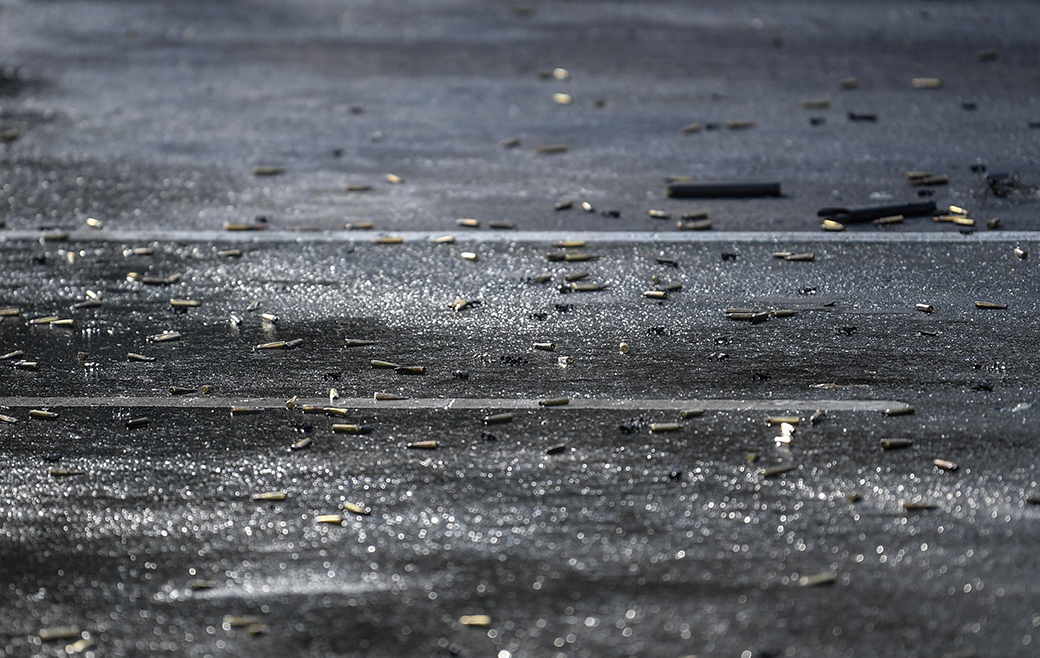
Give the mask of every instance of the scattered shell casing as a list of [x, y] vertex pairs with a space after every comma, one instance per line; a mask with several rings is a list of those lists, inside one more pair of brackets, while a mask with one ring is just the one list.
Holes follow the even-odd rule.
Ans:
[[701, 124], [696, 122], [685, 125], [680, 129], [680, 133], [685, 134], [691, 134], [696, 133], [701, 131]]
[[957, 206], [951, 205], [947, 207], [950, 214], [954, 214], [967, 216], [969, 214], [967, 210]]
[[386, 181], [391, 184], [400, 184], [404, 182], [402, 178], [392, 173], [388, 173], [385, 177]]
[[1027, 259], [1029, 253], [1018, 247], [1016, 247], [1012, 250], [1015, 256], [1021, 259]]
[[831, 106], [831, 99], [812, 99], [810, 100], [799, 101], [798, 106], [803, 109], [809, 109], [813, 110], [826, 109]]
[[736, 120], [732, 120], [730, 121], [726, 121], [724, 125], [727, 129], [736, 130], [746, 129], [751, 128], [756, 126], [756, 122], [752, 121]]
[[811, 415], [810, 420], [810, 424], [814, 425], [820, 422], [826, 418], [826, 412], [822, 410], [817, 410]]
[[594, 284], [572, 283], [571, 288], [573, 292], [592, 292], [605, 290], [607, 286], [603, 284]]
[[1008, 305], [1004, 304], [989, 302], [980, 301], [976, 301], [975, 305], [977, 309], [1003, 310], [1008, 308]]
[[832, 220], [826, 219], [822, 221], [821, 227], [824, 231], [828, 231], [839, 232], [845, 230], [845, 225], [839, 222]]
[[650, 432], [654, 433], [658, 433], [676, 431], [680, 430], [682, 428], [681, 424], [674, 422], [669, 422], [665, 423], [650, 423]]
[[553, 206], [553, 211], [560, 211], [569, 209], [573, 207], [573, 201], [569, 200], [566, 200], [555, 203]]
[[14, 362], [13, 367], [24, 370], [36, 370], [38, 367], [38, 362], [34, 361], [22, 360]]
[[692, 211], [681, 214], [681, 219], [686, 220], [695, 220], [706, 219], [709, 215], [708, 211], [704, 210], [700, 210], [696, 211]]
[[226, 615], [223, 619], [223, 626], [230, 628], [237, 627], [247, 627], [249, 626], [263, 623], [263, 619], [261, 617], [253, 615], [248, 615], [238, 616]]
[[938, 78], [914, 78], [910, 81], [913, 87], [919, 89], [937, 89], [942, 88], [942, 81]]
[[976, 220], [967, 217], [957, 216], [952, 217], [952, 223], [962, 226], [976, 226]]
[[939, 505], [936, 502], [928, 500], [910, 501], [900, 499], [899, 504], [901, 508], [907, 511], [930, 510], [938, 509]]
[[898, 407], [888, 408], [883, 411], [884, 415], [889, 416], [899, 416], [912, 414], [915, 412], [915, 408], [910, 405], [904, 405], [906, 406]]
[[133, 429], [145, 426], [145, 425], [149, 424], [150, 420], [147, 416], [130, 419], [126, 424], [127, 429]]
[[990, 230], [994, 230], [998, 229], [1001, 223], [1001, 218], [993, 218], [987, 221], [987, 228]]
[[760, 469], [759, 474], [764, 478], [770, 478], [778, 476], [797, 469], [797, 465], [791, 464], [782, 465]]
[[304, 339], [297, 338], [285, 342], [285, 347], [288, 349], [293, 349], [304, 343]]
[[183, 395], [195, 393], [197, 389], [177, 386], [171, 386], [169, 389], [169, 393], [172, 395]]
[[472, 228], [479, 228], [479, 220], [470, 218], [458, 218], [455, 223], [460, 226]]
[[399, 367], [399, 364], [389, 362], [380, 360], [370, 360], [370, 367], [378, 369], [395, 369]]
[[82, 634], [80, 627], [73, 625], [68, 626], [43, 628], [38, 631], [38, 637], [43, 641], [49, 641], [66, 640], [80, 638]]
[[661, 210], [652, 209], [648, 211], [650, 217], [658, 219], [671, 219], [671, 213], [667, 211]]
[[915, 310], [925, 313], [933, 313], [934, 309], [933, 305], [923, 303], [919, 303], [915, 305]]
[[15, 350], [0, 356], [0, 361], [9, 360], [17, 358], [24, 356], [24, 351], [20, 350]]
[[958, 470], [959, 466], [953, 462], [947, 460], [939, 459], [934, 459], [932, 463], [938, 468], [945, 471], [953, 471]]
[[560, 398], [556, 398], [539, 400], [538, 404], [544, 407], [548, 407], [568, 405], [570, 401], [570, 399], [566, 397], [562, 397]]
[[557, 365], [561, 367], [565, 367], [573, 363], [574, 359], [570, 356], [560, 356], [557, 360]]
[[53, 477], [71, 477], [76, 476], [83, 475], [86, 473], [82, 471], [76, 471], [60, 468], [49, 468], [49, 474]]
[[661, 284], [660, 287], [661, 291], [666, 292], [677, 292], [683, 289], [683, 283], [674, 282], [674, 283]]
[[235, 314], [231, 314], [229, 317], [229, 321], [231, 325], [236, 327], [242, 324], [242, 318]]
[[301, 411], [306, 414], [311, 413], [327, 413], [329, 408], [324, 406], [318, 405], [304, 405], [301, 407]]
[[461, 252], [460, 257], [465, 260], [473, 261], [477, 261], [479, 258], [477, 254], [473, 252]]
[[564, 144], [549, 144], [547, 145], [540, 145], [534, 149], [537, 154], [558, 154], [568, 152], [568, 146]]
[[555, 351], [555, 345], [551, 342], [535, 342], [533, 345], [534, 349], [545, 351]]
[[837, 580], [837, 574], [833, 572], [825, 572], [823, 573], [801, 577], [798, 582], [799, 586], [806, 587], [829, 585], [835, 584]]
[[231, 416], [244, 415], [257, 414], [262, 412], [262, 408], [250, 407], [239, 407], [231, 407], [230, 412]]
[[565, 443], [560, 443], [552, 446], [545, 450], [545, 455], [555, 455], [560, 454], [566, 451], [567, 447]]
[[569, 104], [573, 102], [573, 98], [569, 94], [563, 93], [554, 93], [552, 97], [553, 101], [558, 104]]
[[56, 242], [67, 241], [71, 235], [66, 231], [44, 231], [39, 238], [43, 242]]
[[553, 277], [551, 274], [541, 274], [536, 277], [535, 281], [540, 284], [543, 284], [552, 281]]
[[383, 236], [373, 240], [373, 244], [400, 244], [404, 242], [403, 236]]
[[273, 314], [269, 313], [262, 313], [261, 316], [262, 320], [271, 323], [276, 323], [279, 321], [279, 317]]
[[16, 423], [17, 419], [13, 417], [1, 414], [0, 415], [0, 422], [12, 423]]
[[51, 322], [50, 325], [60, 327], [70, 327], [74, 326], [74, 319], [58, 319]]
[[345, 191], [350, 192], [356, 192], [371, 191], [373, 186], [367, 184], [349, 184], [345, 186]]
[[58, 417], [57, 413], [46, 410], [31, 409], [29, 412], [30, 417], [34, 418], [43, 419], [54, 419]]
[[437, 441], [431, 440], [425, 440], [407, 444], [406, 447], [409, 449], [418, 449], [429, 450], [436, 449], [439, 445]]
[[133, 353], [127, 353], [127, 361], [150, 362], [154, 362], [156, 357], [147, 356], [139, 354]]
[[195, 579], [188, 581], [188, 588], [193, 591], [200, 591], [213, 589], [218, 587], [218, 583], [212, 580], [198, 579]]
[[394, 394], [390, 393], [380, 392], [376, 392], [373, 396], [375, 400], [384, 401], [404, 400], [408, 399], [407, 397]]
[[788, 309], [776, 309], [769, 311], [770, 317], [777, 318], [784, 318], [797, 316], [798, 312], [794, 310]]
[[79, 302], [73, 305], [72, 308], [76, 310], [80, 310], [90, 308], [94, 308], [102, 306], [102, 300], [92, 299]]
[[320, 524], [334, 524], [338, 525], [342, 524], [343, 519], [340, 515], [334, 514], [329, 514], [327, 515], [320, 515], [315, 517], [315, 521]]
[[355, 514], [365, 516], [370, 515], [372, 510], [365, 506], [351, 502], [344, 502], [342, 506], [346, 510]]
[[374, 228], [373, 222], [369, 221], [362, 222], [346, 223], [344, 227], [347, 230], [370, 230]]
[[510, 422], [513, 420], [513, 413], [501, 413], [485, 416], [482, 422], [486, 425], [498, 424]]
[[329, 397], [330, 404], [335, 400], [339, 398], [339, 394], [337, 388], [330, 388], [328, 397]]
[[949, 175], [930, 175], [923, 177], [909, 180], [911, 185], [916, 186], [936, 186], [947, 185], [949, 182]]
[[95, 646], [96, 644], [95, 640], [90, 637], [84, 637], [73, 643], [66, 645], [64, 648], [65, 653], [71, 655], [81, 653]]
[[814, 253], [793, 253], [784, 257], [783, 260], [788, 261], [814, 261]]
[[553, 77], [559, 80], [564, 80], [570, 77], [569, 73], [566, 69], [562, 68], [555, 68], [552, 73]]
[[630, 349], [630, 345], [626, 342], [621, 342], [619, 345], [619, 349], [620, 353], [625, 354], [629, 353]]
[[225, 222], [224, 227], [225, 231], [260, 231], [268, 229], [268, 224], [260, 222], [254, 223], [247, 223]]
[[278, 502], [285, 501], [287, 497], [287, 493], [283, 491], [270, 491], [254, 494], [250, 499], [254, 501], [273, 502]]
[[199, 390], [201, 394], [210, 394], [213, 390], [213, 386], [211, 385], [205, 384], [207, 385], [202, 385]]
[[285, 168], [280, 166], [254, 166], [252, 171], [255, 176], [271, 176], [280, 174], [285, 172]]
[[481, 304], [480, 300], [461, 299], [457, 299], [451, 304], [451, 308], [452, 308], [456, 311], [461, 311], [472, 306], [476, 306]]
[[859, 87], [860, 81], [855, 77], [850, 77], [839, 80], [838, 84], [840, 88], [847, 89], [853, 89]]
[[679, 416], [683, 419], [698, 417], [703, 416], [705, 412], [703, 409], [688, 409], [684, 410], [681, 410]]
[[766, 423], [769, 425], [780, 425], [784, 424], [795, 425], [799, 424], [800, 418], [796, 416], [771, 416], [766, 418]]
[[162, 332], [164, 333], [157, 334], [147, 337], [147, 341], [156, 343], [163, 342], [168, 342], [181, 340], [182, 335], [178, 332]]
[[749, 321], [753, 319], [756, 314], [751, 312], [731, 311], [727, 311], [725, 314], [726, 319], [730, 320], [741, 321]]
[[515, 228], [515, 224], [511, 222], [503, 220], [493, 220], [488, 223], [489, 228], [494, 229], [504, 229], [506, 230]]
[[306, 437], [295, 443], [290, 446], [290, 451], [297, 451], [305, 449], [309, 447], [312, 442], [312, 438]]
[[349, 338], [344, 340], [344, 346], [349, 347], [358, 347], [367, 346], [375, 344], [375, 341], [371, 340], [361, 339], [351, 339]]
[[708, 230], [712, 228], [713, 224], [712, 220], [704, 219], [690, 222], [680, 221], [677, 222], [677, 228], [681, 231], [704, 230]]
[[20, 314], [20, 309], [14, 308], [5, 308], [0, 310], [0, 317], [18, 317]]
[[243, 253], [242, 249], [236, 249], [230, 249], [217, 251], [216, 254], [217, 256], [222, 257], [234, 258], [241, 257]]
[[913, 441], [909, 439], [897, 438], [891, 438], [887, 439], [882, 439], [880, 442], [882, 449], [888, 451], [908, 448], [913, 446]]
[[43, 316], [45, 317], [35, 318], [29, 321], [29, 324], [34, 325], [48, 325], [58, 320], [58, 316]]
[[514, 148], [520, 146], [521, 142], [520, 138], [516, 137], [512, 137], [501, 141], [500, 146], [507, 148]]
[[565, 275], [564, 280], [567, 282], [572, 282], [581, 280], [586, 278], [590, 276], [590, 272], [582, 270], [582, 271], [573, 272]]
[[772, 255], [776, 258], [780, 259], [784, 259], [794, 254], [786, 251], [781, 251], [779, 252], [772, 252]]
[[651, 290], [649, 291], [644, 291], [643, 296], [647, 298], [658, 299], [662, 300], [667, 298], [667, 292], [660, 290]]
[[481, 615], [464, 615], [459, 618], [459, 623], [465, 626], [470, 626], [485, 627], [491, 625], [491, 618], [487, 615]]
[[182, 299], [170, 299], [170, 305], [173, 307], [199, 307], [202, 303], [196, 300]]
[[285, 341], [274, 341], [271, 342], [260, 344], [255, 347], [255, 349], [265, 350], [276, 349], [286, 349], [287, 345]]
[[285, 407], [288, 409], [293, 409], [296, 405], [298, 401], [298, 396], [294, 396], [285, 402]]
[[894, 215], [892, 216], [884, 217], [873, 220], [875, 225], [885, 225], [897, 223], [900, 223], [904, 221], [904, 215]]
[[366, 434], [372, 431], [372, 425], [344, 424], [333, 424], [331, 429], [335, 432], [354, 434]]
[[583, 262], [597, 260], [598, 256], [593, 254], [585, 253], [565, 253], [563, 256], [563, 260], [567, 262]]
[[344, 408], [334, 407], [328, 406], [330, 407], [323, 407], [322, 410], [327, 415], [331, 416], [344, 417], [350, 417], [350, 410]]

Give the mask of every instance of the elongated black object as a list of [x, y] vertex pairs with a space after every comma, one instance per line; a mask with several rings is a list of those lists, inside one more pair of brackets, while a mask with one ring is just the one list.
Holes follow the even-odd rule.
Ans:
[[937, 208], [935, 201], [922, 202], [868, 207], [852, 209], [832, 207], [824, 208], [818, 211], [818, 216], [844, 223], [851, 223], [866, 222], [885, 217], [900, 215], [907, 217], [933, 215]]
[[668, 185], [668, 196], [674, 198], [743, 198], [781, 196], [781, 186], [779, 182], [772, 183], [687, 183]]

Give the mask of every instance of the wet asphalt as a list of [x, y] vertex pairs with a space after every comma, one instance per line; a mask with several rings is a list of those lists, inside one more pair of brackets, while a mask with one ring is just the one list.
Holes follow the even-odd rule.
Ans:
[[[0, 640], [8, 656], [543, 656], [908, 657], [1034, 656], [1040, 637], [1040, 495], [1036, 343], [1040, 118], [1040, 11], [1032, 2], [546, 3], [399, 2], [8, 2], [0, 10], [0, 456]], [[818, 208], [922, 201], [965, 208], [975, 226], [918, 218], [821, 234]], [[780, 198], [670, 200], [668, 179], [780, 181]], [[680, 215], [705, 211], [713, 228], [680, 232]], [[910, 186], [908, 170], [949, 176], [946, 185]], [[941, 77], [941, 89], [913, 88], [913, 77]], [[373, 367], [373, 360], [423, 371]]]

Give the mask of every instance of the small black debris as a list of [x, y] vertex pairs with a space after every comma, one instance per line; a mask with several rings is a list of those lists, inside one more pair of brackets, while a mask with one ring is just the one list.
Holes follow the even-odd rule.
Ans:
[[672, 481], [682, 480], [684, 476], [684, 471], [677, 469], [672, 469], [669, 474], [669, 479], [674, 480]]
[[613, 218], [618, 218], [622, 215], [619, 210], [612, 209], [608, 210], [605, 210], [600, 213], [602, 217]]
[[977, 103], [972, 101], [964, 101], [961, 105], [963, 109], [969, 111], [973, 111], [977, 109]]
[[721, 255], [721, 261], [737, 261], [737, 253], [723, 252]]
[[678, 268], [678, 263], [676, 259], [669, 257], [662, 256], [655, 259], [660, 264], [670, 266], [674, 268]]
[[857, 327], [850, 325], [846, 325], [841, 327], [836, 331], [841, 334], [848, 336], [854, 335], [857, 331]]
[[810, 287], [806, 288], [799, 289], [797, 294], [804, 296], [816, 295], [819, 291], [814, 287]]
[[303, 423], [294, 425], [294, 431], [301, 433], [309, 433], [313, 431], [313, 427], [312, 423], [308, 422]]
[[1040, 129], [1040, 121], [1031, 121], [1027, 126], [1031, 129]]
[[540, 321], [545, 321], [549, 315], [545, 312], [533, 312], [528, 315], [528, 318], [533, 320]]
[[706, 123], [704, 126], [705, 130], [710, 131], [717, 130], [721, 126], [717, 123]]
[[680, 183], [669, 185], [667, 189], [667, 196], [674, 198], [736, 198], [777, 197], [782, 196], [780, 182], [767, 182], [763, 183], [751, 182], [735, 182], [733, 183]]
[[482, 441], [489, 442], [493, 442], [498, 440], [498, 436], [493, 433], [485, 431], [482, 431], [480, 437]]
[[958, 231], [963, 235], [971, 235], [975, 233], [975, 229], [965, 228], [963, 228]]
[[987, 381], [982, 381], [972, 385], [972, 389], [976, 391], [983, 392], [992, 392], [994, 388], [993, 384]]
[[334, 158], [341, 158], [344, 152], [344, 149], [340, 148], [335, 148], [330, 151], [330, 156]]
[[825, 117], [810, 117], [809, 119], [810, 125], [815, 126], [820, 126], [825, 124]]
[[452, 374], [453, 378], [461, 380], [468, 380], [469, 376], [468, 370], [455, 370]]
[[555, 304], [554, 306], [556, 311], [559, 313], [567, 313], [571, 311], [574, 305], [568, 304]]
[[342, 374], [342, 371], [336, 371], [332, 372], [326, 372], [323, 377], [327, 380], [339, 380]]
[[499, 361], [505, 365], [516, 367], [522, 366], [527, 364], [528, 360], [526, 357], [517, 355], [503, 355], [499, 357]]
[[652, 335], [663, 336], [667, 335], [666, 328], [664, 327], [649, 327], [647, 330], [647, 335]]
[[986, 172], [987, 168], [985, 164], [977, 164], [971, 165], [971, 171], [977, 173], [981, 173]]
[[877, 122], [877, 114], [849, 112], [848, 117], [849, 121], [858, 122]]
[[757, 381], [766, 381], [770, 379], [770, 375], [766, 373], [762, 372], [752, 372], [752, 380]]
[[927, 189], [923, 189], [918, 191], [918, 196], [921, 197], [929, 197], [934, 196], [934, 190]]
[[64, 456], [60, 453], [53, 453], [55, 454], [46, 455], [43, 460], [48, 463], [55, 463], [61, 460]]

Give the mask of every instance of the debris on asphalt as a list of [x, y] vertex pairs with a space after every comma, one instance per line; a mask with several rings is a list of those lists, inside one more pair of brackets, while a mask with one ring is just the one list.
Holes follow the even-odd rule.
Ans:
[[668, 196], [674, 198], [733, 198], [774, 197], [781, 196], [781, 188], [780, 183], [680, 183], [669, 185], [667, 189]]

